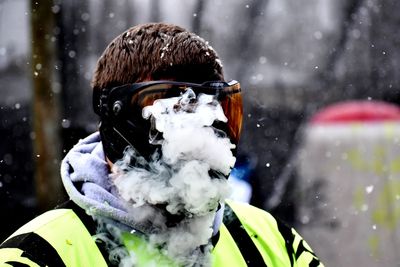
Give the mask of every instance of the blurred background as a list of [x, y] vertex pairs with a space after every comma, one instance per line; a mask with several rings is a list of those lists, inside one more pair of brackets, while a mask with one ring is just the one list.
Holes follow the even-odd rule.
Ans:
[[[86, 0], [0, 0], [0, 163], [0, 210], [2, 214], [0, 237], [4, 239], [27, 220], [67, 199], [59, 178], [60, 160], [77, 141], [97, 129], [97, 119], [92, 111], [90, 82], [97, 59], [110, 41], [132, 25], [146, 22], [163, 21], [177, 24], [195, 32], [211, 43], [222, 59], [226, 78], [240, 81], [244, 92], [244, 125], [236, 174], [252, 186], [251, 203], [270, 212], [287, 223], [296, 227], [328, 266], [399, 266], [400, 256], [396, 252], [400, 247], [400, 176], [399, 120], [400, 66], [400, 2], [393, 0], [111, 0], [106, 1]], [[352, 99], [351, 106], [339, 105]]]

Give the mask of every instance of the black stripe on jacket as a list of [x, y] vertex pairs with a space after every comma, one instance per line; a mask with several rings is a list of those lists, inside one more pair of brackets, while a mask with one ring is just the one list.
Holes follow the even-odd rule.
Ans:
[[[0, 248], [17, 248], [22, 250], [23, 252], [21, 256], [27, 258], [40, 266], [59, 267], [66, 266], [58, 254], [54, 247], [43, 238], [35, 233], [31, 232], [29, 233], [21, 234], [13, 237], [7, 240], [0, 245]], [[7, 263], [13, 266], [21, 266], [14, 262], [9, 262]]]
[[267, 266], [263, 259], [261, 254], [249, 235], [244, 228], [244, 227], [235, 213], [229, 206], [230, 205], [226, 204], [224, 212], [224, 223], [227, 228], [231, 234], [243, 257], [245, 261], [248, 266]]

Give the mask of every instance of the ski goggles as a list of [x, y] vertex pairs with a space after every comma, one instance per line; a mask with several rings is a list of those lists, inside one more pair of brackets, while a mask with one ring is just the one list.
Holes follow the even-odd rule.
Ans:
[[213, 81], [200, 84], [171, 81], [153, 81], [129, 84], [107, 89], [96, 90], [93, 95], [93, 104], [95, 113], [99, 115], [102, 119], [121, 120], [119, 119], [136, 122], [142, 119], [142, 109], [147, 106], [153, 105], [156, 100], [182, 96], [189, 87], [197, 95], [202, 94], [213, 95], [220, 104], [227, 119], [227, 123], [216, 122], [216, 128], [223, 130], [230, 138], [233, 143], [237, 144], [239, 140], [242, 123], [242, 100], [240, 84], [236, 81], [225, 82], [221, 81]]

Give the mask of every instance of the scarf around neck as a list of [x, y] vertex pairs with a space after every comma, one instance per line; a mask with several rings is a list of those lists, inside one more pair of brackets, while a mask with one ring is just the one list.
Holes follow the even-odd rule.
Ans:
[[[130, 230], [134, 229], [145, 234], [151, 226], [147, 225], [138, 224], [135, 220], [132, 214], [128, 213], [128, 204], [120, 198], [109, 176], [110, 172], [109, 167], [106, 161], [102, 143], [101, 142], [99, 132], [96, 132], [81, 140], [68, 152], [61, 164], [61, 178], [67, 193], [72, 201], [82, 208], [90, 215], [113, 223], [123, 229]], [[217, 212], [213, 226], [213, 236], [217, 233], [222, 222], [223, 208], [223, 204]]]

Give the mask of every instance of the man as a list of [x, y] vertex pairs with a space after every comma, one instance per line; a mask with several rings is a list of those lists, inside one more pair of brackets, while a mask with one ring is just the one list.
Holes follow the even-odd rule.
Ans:
[[137, 25], [123, 33], [111, 42], [98, 61], [93, 78], [93, 106], [101, 121], [99, 131], [80, 141], [68, 154], [62, 163], [61, 174], [64, 185], [71, 201], [38, 217], [21, 228], [1, 245], [0, 258], [7, 266], [196, 266], [322, 266], [305, 241], [293, 230], [279, 223], [267, 213], [254, 207], [225, 200], [229, 194], [228, 175], [234, 164], [236, 147], [240, 136], [242, 109], [240, 84], [235, 81], [225, 82], [220, 61], [215, 51], [203, 39], [177, 26], [160, 23]]

